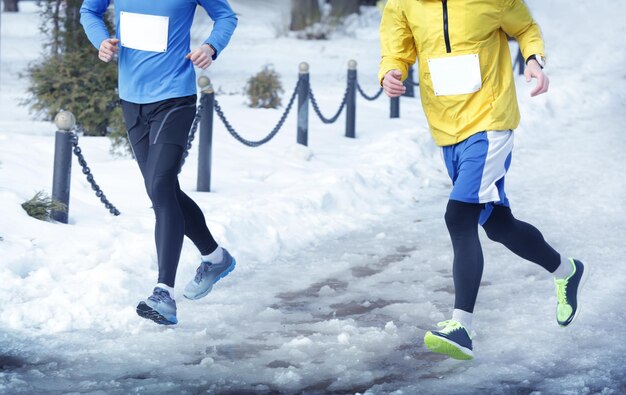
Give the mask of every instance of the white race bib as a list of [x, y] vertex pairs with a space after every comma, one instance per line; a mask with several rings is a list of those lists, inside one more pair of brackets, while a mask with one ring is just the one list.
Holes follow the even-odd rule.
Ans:
[[482, 81], [478, 54], [471, 54], [451, 57], [428, 59], [428, 63], [434, 90], [435, 96], [459, 95], [473, 93], [481, 89]]
[[166, 52], [168, 43], [168, 33], [169, 17], [142, 14], [126, 12], [121, 11], [120, 14], [120, 37], [122, 46], [138, 50], [156, 52]]

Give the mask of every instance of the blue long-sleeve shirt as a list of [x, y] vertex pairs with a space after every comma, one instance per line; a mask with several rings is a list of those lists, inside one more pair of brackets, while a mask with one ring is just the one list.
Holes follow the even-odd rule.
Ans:
[[[209, 44], [216, 50], [215, 59], [227, 45], [237, 25], [237, 18], [226, 0], [115, 0], [116, 26], [116, 37], [120, 39], [120, 12], [169, 18], [167, 26], [167, 49], [163, 52], [134, 49], [119, 44], [119, 95], [122, 100], [140, 104], [155, 102], [168, 99], [196, 94], [195, 70], [192, 61], [184, 57], [190, 52], [190, 30], [197, 5], [201, 5], [215, 22], [211, 34], [204, 43]], [[102, 41], [111, 38], [103, 19], [111, 0], [84, 0], [81, 9], [81, 22], [90, 41], [98, 49]]]

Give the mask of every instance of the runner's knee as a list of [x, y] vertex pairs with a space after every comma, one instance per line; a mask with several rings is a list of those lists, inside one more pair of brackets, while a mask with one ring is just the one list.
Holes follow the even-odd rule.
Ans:
[[454, 200], [449, 200], [444, 218], [448, 229], [451, 235], [463, 234], [467, 232], [476, 231], [478, 224], [478, 217], [480, 212], [481, 206], [480, 204], [467, 203]]
[[176, 182], [176, 178], [168, 174], [156, 176], [146, 181], [146, 189], [154, 207], [161, 207], [169, 205], [172, 201], [176, 199], [178, 188]]
[[490, 240], [502, 243], [507, 240], [511, 231], [515, 225], [515, 219], [513, 216], [509, 207], [501, 206], [495, 206], [488, 220], [483, 225], [486, 234]]

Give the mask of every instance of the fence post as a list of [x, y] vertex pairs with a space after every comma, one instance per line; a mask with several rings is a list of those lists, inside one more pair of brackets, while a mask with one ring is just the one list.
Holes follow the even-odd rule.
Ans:
[[520, 48], [520, 50], [518, 52], [515, 62], [517, 66], [519, 75], [523, 75], [524, 74], [525, 64], [525, 60]]
[[390, 118], [399, 118], [400, 106], [400, 97], [394, 97], [390, 99]]
[[407, 79], [403, 83], [406, 89], [405, 94], [404, 92], [403, 96], [408, 97], [415, 97], [415, 92], [414, 86], [415, 88], [414, 79], [414, 68], [412, 65], [408, 70], [408, 75]]
[[347, 80], [348, 86], [346, 106], [346, 127], [345, 136], [349, 138], [355, 138], [356, 112], [356, 95], [357, 73], [357, 62], [354, 60], [349, 60], [348, 65]]
[[55, 136], [55, 147], [53, 177], [52, 198], [62, 203], [67, 207], [66, 211], [51, 211], [51, 218], [56, 221], [67, 224], [68, 222], [71, 174], [72, 148], [72, 136], [71, 131], [74, 127], [76, 122], [73, 114], [68, 111], [62, 111], [56, 115], [54, 122], [58, 129]]
[[308, 118], [310, 81], [309, 74], [309, 64], [303, 61], [299, 66], [299, 75], [298, 98], [298, 109], [297, 132], [297, 143], [306, 146], [308, 145]]
[[209, 78], [205, 76], [198, 77], [198, 84], [201, 89], [201, 97], [200, 101], [201, 109], [199, 125], [199, 140], [198, 145], [199, 149], [198, 160], [197, 187], [197, 191], [204, 192], [210, 192], [211, 188], [212, 143], [213, 131], [213, 119], [215, 94]]

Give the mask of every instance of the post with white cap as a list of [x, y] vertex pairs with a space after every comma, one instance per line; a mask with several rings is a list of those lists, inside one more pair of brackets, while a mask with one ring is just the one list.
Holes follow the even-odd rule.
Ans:
[[205, 76], [198, 77], [198, 84], [201, 89], [201, 94], [200, 105], [202, 106], [199, 124], [199, 150], [197, 180], [197, 190], [203, 192], [210, 192], [211, 186], [212, 145], [213, 129], [213, 118], [215, 94], [210, 79]]
[[347, 74], [348, 88], [346, 102], [346, 127], [345, 136], [349, 138], [355, 138], [356, 112], [356, 95], [357, 73], [357, 62], [353, 60], [348, 61], [348, 70]]
[[303, 61], [299, 66], [298, 104], [297, 136], [297, 143], [306, 146], [308, 145], [308, 119], [310, 83], [309, 72], [309, 64]]
[[53, 176], [52, 199], [64, 204], [67, 209], [64, 211], [51, 210], [51, 218], [56, 221], [67, 224], [68, 220], [70, 192], [72, 151], [72, 136], [71, 131], [74, 127], [76, 122], [74, 115], [68, 111], [62, 111], [56, 115], [54, 122], [58, 129], [55, 138], [55, 147]]

